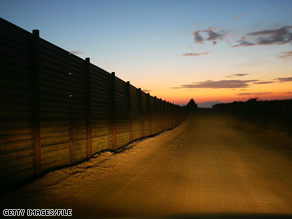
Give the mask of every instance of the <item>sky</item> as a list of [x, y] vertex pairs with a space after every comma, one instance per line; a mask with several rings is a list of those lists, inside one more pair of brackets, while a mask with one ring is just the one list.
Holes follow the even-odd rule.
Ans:
[[143, 90], [153, 96], [181, 105], [185, 104], [192, 98], [198, 103], [209, 101], [231, 102], [236, 101], [243, 101], [256, 97], [263, 100], [286, 99], [292, 99], [292, 0], [116, 0], [0, 0], [0, 17], [30, 32], [34, 29], [39, 29], [42, 38], [82, 58], [90, 57], [91, 63], [109, 72], [115, 72], [116, 76]]

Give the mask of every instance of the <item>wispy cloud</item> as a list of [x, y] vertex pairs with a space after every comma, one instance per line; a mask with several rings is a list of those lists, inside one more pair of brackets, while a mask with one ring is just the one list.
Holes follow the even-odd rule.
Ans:
[[288, 43], [292, 41], [292, 26], [285, 26], [278, 29], [272, 29], [253, 32], [247, 34], [239, 40], [238, 41], [239, 44], [231, 46], [234, 47], [246, 46], [265, 45], [280, 45]]
[[282, 52], [283, 55], [278, 58], [283, 58], [292, 56], [292, 51], [287, 51], [289, 52]]
[[238, 45], [234, 45], [232, 46], [233, 48], [241, 46], [253, 46], [257, 44], [249, 42], [245, 39], [248, 39], [246, 37], [242, 37], [239, 41], [238, 39], [239, 44]]
[[200, 35], [200, 31], [197, 31], [193, 33], [194, 37], [194, 39], [195, 43], [199, 44], [203, 44], [204, 40], [202, 36]]
[[[227, 33], [226, 31], [215, 31], [215, 29], [211, 28], [209, 28], [205, 30], [198, 30], [193, 33], [195, 43], [200, 44], [204, 44], [204, 41], [209, 41], [213, 42], [213, 45], [216, 45], [218, 41], [222, 41]], [[206, 37], [202, 36], [205, 32], [207, 35]]]
[[255, 93], [241, 93], [237, 94], [240, 96], [244, 96], [257, 95], [255, 96], [260, 95], [265, 95], [275, 93], [273, 92], [257, 92]]
[[152, 90], [143, 89], [145, 90], [141, 90], [146, 93], [150, 93], [151, 91]]
[[249, 75], [244, 73], [241, 73], [237, 74], [233, 74], [225, 77], [231, 78], [232, 77], [242, 77], [247, 75]]
[[244, 15], [244, 13], [240, 13], [239, 15], [234, 18], [234, 20], [238, 20], [240, 17]]
[[193, 88], [209, 88], [213, 89], [232, 88], [245, 88], [249, 86], [249, 83], [258, 81], [256, 80], [222, 80], [218, 81], [208, 80], [207, 81], [199, 82], [194, 82], [190, 84], [181, 85], [180, 87], [175, 87], [174, 89]]
[[79, 51], [70, 51], [71, 54], [79, 55], [84, 54], [86, 53]]
[[289, 77], [285, 78], [277, 78], [273, 80], [267, 81], [258, 80], [252, 83], [254, 84], [258, 84], [262, 85], [266, 84], [279, 83], [289, 82], [292, 81], [292, 77]]
[[184, 53], [181, 55], [186, 56], [198, 56], [205, 55], [209, 54], [209, 50], [208, 52], [198, 53]]
[[[243, 90], [254, 84], [258, 85], [262, 85], [274, 83], [279, 83], [290, 82], [292, 81], [292, 77], [287, 77], [285, 78], [277, 78], [269, 81], [257, 80], [217, 80], [219, 81], [208, 80], [200, 82], [194, 82], [187, 84], [182, 85], [178, 87], [172, 87], [172, 89], [190, 89], [197, 88], [218, 89], [243, 89]], [[257, 95], [269, 94], [272, 92], [267, 92], [263, 93], [241, 93], [237, 95], [252, 95], [256, 94]], [[242, 74], [233, 74], [230, 76], [226, 76], [228, 77], [232, 77], [232, 75], [239, 76], [241, 77], [249, 74], [240, 73]]]
[[286, 92], [283, 94], [292, 94], [292, 92]]
[[259, 81], [257, 82], [252, 83], [254, 84], [268, 84], [275, 83], [275, 81]]
[[239, 74], [234, 74], [226, 76], [227, 78], [236, 77], [242, 77], [250, 74], [242, 73], [237, 73]]
[[245, 73], [240, 73], [238, 74], [231, 74], [234, 76], [241, 76], [239, 77], [249, 75]]
[[288, 82], [292, 81], [292, 77], [289, 77], [285, 78], [277, 78], [278, 81], [282, 83], [284, 82]]

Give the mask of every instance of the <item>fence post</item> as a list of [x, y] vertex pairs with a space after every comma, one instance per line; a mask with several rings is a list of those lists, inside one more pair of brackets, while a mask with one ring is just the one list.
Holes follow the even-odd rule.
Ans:
[[175, 117], [176, 113], [175, 110], [175, 106], [176, 105], [172, 104], [172, 109], [173, 115], [172, 113], [173, 126], [176, 126], [176, 122]]
[[148, 121], [149, 131], [149, 135], [153, 134], [152, 133], [152, 121], [151, 108], [150, 99], [150, 95], [148, 92], [147, 97], [147, 101], [148, 115]]
[[172, 103], [170, 103], [170, 125], [172, 129], [173, 127], [173, 114], [172, 107]]
[[166, 100], [165, 105], [166, 103], [166, 129], [170, 128], [169, 127], [169, 110], [168, 103]]
[[173, 126], [176, 126], [176, 121], [175, 117], [176, 113], [175, 110], [175, 106], [176, 105], [172, 104], [173, 118]]
[[164, 110], [164, 130], [168, 129], [167, 128], [167, 104], [165, 100], [163, 100]]
[[133, 140], [133, 132], [132, 117], [132, 113], [131, 98], [131, 94], [130, 83], [128, 80], [127, 85], [127, 89], [128, 105], [128, 111], [129, 127], [129, 142], [132, 142]]
[[91, 82], [90, 63], [90, 58], [86, 58], [85, 61], [85, 65], [86, 83], [86, 94], [87, 98], [86, 105], [86, 112], [87, 120], [86, 118], [87, 128], [87, 142], [88, 152], [87, 156], [89, 159], [92, 155], [92, 137], [91, 116]]
[[178, 115], [178, 108], [175, 104], [174, 108], [175, 112], [174, 118], [175, 122], [175, 126], [179, 125], [178, 124], [178, 117], [177, 119]]
[[171, 104], [172, 103], [168, 102], [168, 125], [169, 127], [167, 128], [172, 128], [171, 123]]
[[169, 113], [169, 103], [170, 102], [166, 101], [166, 108], [167, 122], [167, 129], [171, 128], [170, 127]]
[[161, 125], [160, 123], [161, 127], [161, 131], [165, 130], [164, 129], [164, 116], [163, 112], [164, 114], [163, 109], [163, 102], [161, 98], [160, 99], [160, 113], [161, 123], [160, 121]]
[[111, 102], [112, 108], [111, 115], [112, 128], [113, 134], [112, 132], [113, 142], [113, 150], [115, 151], [117, 148], [116, 130], [116, 105], [115, 88], [115, 72], [112, 72], [111, 75], [111, 84], [112, 88], [111, 93], [112, 91], [111, 98]]
[[160, 126], [161, 130], [159, 131], [163, 131], [163, 104], [162, 106], [163, 103], [161, 98], [159, 99], [160, 111]]
[[169, 128], [172, 128], [172, 115], [171, 108], [171, 104], [172, 103], [168, 102], [169, 112]]
[[170, 102], [166, 101], [166, 117], [167, 123], [166, 126], [168, 130], [169, 128], [169, 103]]
[[172, 107], [172, 103], [170, 103], [169, 107], [170, 105], [170, 125], [172, 129], [173, 127], [173, 114]]
[[155, 133], [158, 133], [158, 111], [157, 106], [158, 108], [157, 103], [157, 98], [155, 95], [155, 103], [154, 101], [155, 107], [154, 105], [155, 109]]
[[170, 128], [174, 127], [172, 125], [172, 103], [169, 103], [169, 110], [170, 124]]
[[32, 93], [32, 120], [33, 118], [32, 125], [33, 143], [34, 147], [34, 174], [38, 176], [41, 172], [41, 143], [40, 122], [40, 75], [39, 44], [39, 30], [33, 30], [32, 41], [32, 64], [33, 68], [32, 79], [32, 88], [33, 86]]
[[173, 125], [173, 116], [172, 107], [172, 103], [169, 104], [170, 112], [170, 126], [172, 129]]
[[144, 126], [143, 121], [143, 115], [142, 100], [142, 92], [140, 87], [138, 90], [138, 100], [139, 104], [140, 118], [140, 136], [141, 138], [144, 137], [144, 129], [143, 124]]
[[71, 164], [74, 163], [74, 158], [73, 160], [74, 155], [73, 151], [74, 143], [74, 133], [75, 131], [73, 113], [73, 102], [72, 80], [72, 55], [70, 52], [68, 55], [67, 66], [68, 64], [68, 89], [69, 105], [69, 109], [70, 109], [68, 118], [69, 122], [68, 126], [69, 134], [69, 155]]
[[175, 110], [175, 106], [173, 103], [172, 105], [173, 117], [172, 115], [173, 119], [173, 126], [176, 126], [176, 121], [175, 117], [176, 113]]
[[167, 105], [167, 101], [165, 101], [165, 129], [169, 128], [168, 127], [168, 110], [167, 112], [168, 108]]

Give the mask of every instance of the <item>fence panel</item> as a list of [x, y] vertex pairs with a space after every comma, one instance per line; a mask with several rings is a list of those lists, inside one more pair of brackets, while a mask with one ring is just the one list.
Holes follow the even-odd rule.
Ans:
[[121, 147], [129, 142], [129, 121], [128, 104], [128, 100], [127, 83], [116, 77], [115, 80], [115, 87], [116, 85], [115, 91], [116, 109], [115, 107], [116, 119], [116, 128], [117, 148]]
[[0, 67], [0, 73], [1, 77], [0, 84], [0, 89], [1, 93], [0, 98], [0, 180], [1, 189], [9, 186], [13, 183], [28, 179], [34, 175], [34, 151], [32, 135], [32, 76], [32, 35], [28, 32], [9, 23], [4, 22], [1, 18], [0, 33], [0, 58], [1, 62]]
[[110, 145], [108, 135], [109, 137], [110, 104], [110, 77], [111, 75], [107, 72], [91, 64], [90, 66], [91, 76], [91, 97], [92, 95], [91, 102], [91, 114], [92, 122], [91, 120], [92, 130], [92, 150], [93, 154], [102, 151], [110, 149]]
[[70, 121], [71, 123], [70, 127], [71, 131], [70, 152], [71, 164], [76, 162], [87, 158], [87, 152], [88, 148], [87, 141], [87, 131], [86, 133], [87, 128], [86, 117], [87, 110], [86, 108], [87, 104], [86, 89], [87, 91], [86, 85], [85, 64], [84, 60], [76, 56], [71, 54], [70, 73], [71, 71], [71, 86], [70, 90], [71, 90], [70, 94], [72, 95], [70, 99], [71, 103], [70, 107], [71, 111]]
[[141, 92], [142, 107], [142, 111], [143, 127], [143, 137], [149, 135], [149, 116], [148, 109], [149, 111], [148, 105], [147, 94], [143, 92]]
[[131, 85], [130, 84], [131, 100], [131, 107], [132, 117], [133, 135], [133, 140], [140, 138], [140, 109], [139, 102], [138, 89]]
[[116, 77], [114, 73], [110, 74], [104, 70], [90, 63], [89, 59], [84, 60], [40, 38], [37, 29], [32, 34], [0, 18], [0, 59], [1, 63], [0, 68], [1, 77], [0, 84], [0, 121], [0, 181], [2, 191], [27, 180], [49, 169], [75, 163], [86, 159], [96, 153], [106, 150], [115, 150], [136, 139], [154, 134], [176, 125], [182, 116], [182, 111], [180, 107], [172, 105], [143, 92], [132, 85]]
[[157, 133], [156, 130], [156, 114], [155, 105], [156, 107], [155, 102], [155, 98], [151, 96], [149, 97], [150, 105], [150, 109], [151, 119], [150, 117], [151, 121], [151, 134], [155, 134]]
[[70, 100], [69, 99], [69, 85], [70, 81], [69, 70], [69, 53], [66, 51], [56, 47], [48, 42], [41, 40], [39, 41], [40, 77], [40, 119], [41, 153], [41, 162], [42, 170], [58, 166], [70, 164], [69, 141], [70, 138], [69, 133]]

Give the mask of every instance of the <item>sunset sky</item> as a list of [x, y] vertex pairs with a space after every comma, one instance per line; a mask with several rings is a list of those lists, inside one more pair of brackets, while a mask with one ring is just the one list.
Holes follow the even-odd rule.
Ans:
[[83, 58], [90, 57], [91, 62], [109, 72], [116, 72], [116, 76], [155, 96], [177, 104], [186, 104], [191, 97], [198, 103], [217, 100], [223, 102], [230, 102], [257, 97], [264, 100], [292, 98], [292, 0], [143, 0], [11, 0], [0, 0], [0, 14], [2, 18], [30, 32], [34, 29], [39, 29], [42, 38]]

